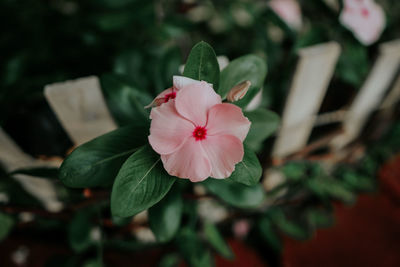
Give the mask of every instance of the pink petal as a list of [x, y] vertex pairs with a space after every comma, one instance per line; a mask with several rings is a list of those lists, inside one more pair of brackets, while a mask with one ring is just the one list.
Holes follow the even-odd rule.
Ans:
[[173, 84], [176, 89], [180, 90], [184, 87], [188, 85], [194, 84], [196, 83], [200, 83], [200, 81], [189, 78], [182, 76], [173, 76]]
[[194, 125], [190, 122], [179, 115], [176, 110], [174, 106], [174, 100], [152, 109], [150, 116], [152, 120], [150, 128], [150, 132], [149, 139], [150, 144], [157, 153], [162, 154], [167, 154], [172, 153], [178, 149], [184, 142], [188, 138], [192, 136]]
[[194, 182], [199, 182], [204, 180], [210, 176], [211, 172], [211, 166], [209, 161], [201, 145], [201, 141], [197, 141], [193, 138], [189, 138], [180, 148], [180, 149], [171, 154], [167, 155], [161, 155], [161, 157], [164, 167], [169, 174], [175, 176], [182, 178], [187, 178]]
[[220, 179], [229, 177], [235, 169], [235, 165], [241, 161], [242, 161], [244, 154], [244, 150], [242, 142], [236, 137], [231, 135], [219, 135], [215, 136], [209, 136], [204, 140], [200, 142], [211, 164], [211, 177]]
[[346, 8], [343, 9], [339, 19], [342, 24], [350, 30], [352, 31], [355, 36], [362, 44], [366, 45], [370, 45], [378, 40], [385, 27], [386, 22], [385, 19], [385, 14], [381, 6], [377, 4], [371, 0], [365, 1], [347, 0], [345, 3]]
[[216, 135], [223, 135], [227, 134], [235, 136], [241, 141], [243, 142], [250, 128], [251, 123], [243, 114], [241, 109], [235, 105], [227, 103], [219, 104], [214, 106], [210, 109], [208, 117], [207, 130], [207, 134], [211, 136]]
[[300, 29], [302, 25], [302, 16], [301, 9], [299, 3], [295, 0], [273, 0], [269, 2], [269, 5], [274, 12], [287, 24], [291, 27], [295, 29]]
[[175, 102], [176, 108], [179, 114], [191, 121], [198, 126], [202, 126], [206, 125], [207, 121], [207, 114], [209, 109], [216, 104], [221, 103], [221, 98], [206, 82], [202, 81], [202, 82], [189, 85], [183, 87], [177, 95]]

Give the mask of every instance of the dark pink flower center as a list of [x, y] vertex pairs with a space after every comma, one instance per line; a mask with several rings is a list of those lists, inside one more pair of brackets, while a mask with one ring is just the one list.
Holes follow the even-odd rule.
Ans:
[[176, 92], [172, 92], [170, 93], [165, 95], [164, 98], [164, 102], [166, 103], [171, 99], [175, 99], [176, 97]]
[[362, 8], [361, 11], [362, 16], [367, 17], [369, 16], [369, 10], [365, 8]]
[[197, 142], [198, 141], [205, 139], [207, 134], [207, 129], [205, 127], [201, 126], [197, 126], [193, 132], [192, 134], [194, 138], [195, 138]]

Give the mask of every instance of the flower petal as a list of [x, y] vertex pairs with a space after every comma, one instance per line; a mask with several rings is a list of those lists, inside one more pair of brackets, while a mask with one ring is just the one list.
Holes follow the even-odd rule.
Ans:
[[301, 9], [299, 3], [295, 0], [273, 0], [269, 2], [269, 5], [274, 12], [287, 24], [291, 27], [295, 29], [300, 29], [302, 26], [302, 16]]
[[187, 178], [194, 182], [199, 182], [204, 180], [210, 176], [211, 172], [211, 166], [209, 161], [201, 145], [201, 141], [197, 141], [193, 138], [189, 138], [180, 148], [180, 149], [171, 154], [167, 155], [161, 155], [161, 157], [164, 167], [169, 174], [175, 176], [182, 178]]
[[171, 101], [158, 107], [152, 109], [150, 116], [152, 120], [150, 128], [149, 143], [157, 153], [162, 154], [168, 154], [172, 153], [178, 149], [184, 142], [187, 138], [191, 137], [194, 129], [194, 125], [189, 121], [182, 117], [178, 114], [175, 108], [174, 101]]
[[344, 3], [344, 7], [340, 15], [339, 19], [342, 25], [349, 29], [360, 42], [365, 45], [369, 45], [377, 41], [381, 35], [386, 23], [385, 18], [385, 14], [381, 6], [371, 0], [367, 1], [346, 0]]
[[[173, 75], [173, 84], [176, 89], [180, 90], [185, 86], [197, 83], [200, 83], [200, 81], [189, 78], [188, 77], [180, 76], [175, 75], [174, 77]], [[207, 84], [211, 87], [213, 87], [213, 85], [209, 83]]]
[[249, 131], [251, 123], [243, 114], [241, 109], [235, 105], [226, 103], [214, 105], [210, 110], [208, 117], [207, 130], [207, 134], [211, 136], [225, 134], [236, 136], [239, 140], [243, 142]]
[[210, 108], [216, 104], [221, 103], [221, 97], [217, 94], [215, 92], [213, 88], [209, 86], [206, 82], [202, 81], [203, 82], [188, 85], [184, 86], [179, 93], [176, 98], [175, 102], [176, 108], [179, 114], [191, 121], [198, 126], [205, 126], [207, 121], [207, 115]]
[[211, 177], [220, 179], [229, 177], [235, 169], [235, 165], [243, 160], [244, 152], [243, 144], [237, 137], [230, 135], [219, 135], [215, 136], [209, 136], [204, 140], [200, 142], [211, 164]]

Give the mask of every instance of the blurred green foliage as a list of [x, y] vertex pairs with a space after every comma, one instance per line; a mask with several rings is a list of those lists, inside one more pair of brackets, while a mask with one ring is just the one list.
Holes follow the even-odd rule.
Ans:
[[[241, 0], [208, 1], [204, 0], [192, 1], [154, 1], [126, 0], [117, 1], [105, 0], [98, 1], [90, 0], [86, 1], [68, 0], [41, 1], [29, 0], [24, 1], [6, 0], [0, 3], [0, 18], [2, 34], [0, 41], [0, 48], [3, 52], [0, 67], [0, 95], [1, 121], [6, 120], [16, 103], [21, 104], [41, 98], [43, 86], [50, 83], [94, 74], [99, 75], [112, 72], [128, 76], [139, 90], [155, 93], [167, 88], [171, 83], [171, 77], [178, 72], [177, 68], [183, 61], [192, 45], [201, 40], [209, 42], [216, 51], [217, 55], [226, 55], [231, 59], [245, 54], [254, 53], [268, 59], [268, 67], [270, 71], [265, 102], [279, 108], [287, 85], [285, 82], [292, 74], [296, 50], [302, 47], [332, 40], [338, 41], [345, 50], [338, 67], [337, 78], [352, 85], [357, 89], [368, 71], [376, 51], [376, 45], [363, 48], [351, 34], [338, 23], [338, 12], [320, 0], [300, 1], [305, 26], [303, 30], [296, 33], [289, 28], [268, 8], [266, 0], [247, 1]], [[395, 0], [379, 1], [383, 6], [387, 15], [387, 27], [380, 41], [392, 40], [399, 37], [400, 3]]]
[[[343, 87], [355, 93], [365, 80], [377, 54], [379, 43], [399, 38], [400, 4], [398, 0], [380, 0], [387, 16], [387, 26], [379, 42], [369, 47], [362, 46], [338, 21], [339, 13], [320, 0], [300, 0], [305, 28], [295, 33], [267, 6], [267, 0], [178, 1], [104, 0], [23, 0], [2, 0], [0, 4], [1, 53], [0, 70], [0, 123], [31, 154], [64, 154], [70, 144], [43, 98], [43, 89], [46, 84], [92, 75], [99, 75], [108, 106], [119, 125], [145, 122], [148, 114], [139, 108], [148, 103], [158, 93], [172, 85], [172, 76], [179, 73], [179, 66], [183, 64], [192, 46], [200, 40], [210, 42], [217, 55], [226, 55], [230, 60], [248, 54], [254, 54], [267, 62], [268, 76], [265, 81], [256, 81], [264, 85], [262, 108], [268, 107], [280, 112], [296, 65], [296, 52], [303, 47], [334, 40], [344, 48], [330, 87]], [[265, 244], [276, 251], [282, 249], [281, 232], [298, 239], [309, 238], [316, 228], [333, 225], [332, 200], [352, 203], [359, 192], [369, 192], [375, 190], [377, 169], [395, 151], [400, 149], [399, 138], [400, 128], [397, 124], [385, 139], [370, 148], [366, 157], [356, 166], [342, 165], [330, 174], [319, 164], [307, 162], [291, 162], [281, 169], [285, 176], [284, 183], [266, 196], [259, 184], [250, 186], [213, 180], [205, 183], [206, 189], [231, 210], [263, 205], [271, 196], [278, 196], [274, 202], [259, 212], [245, 212], [245, 216], [256, 222], [256, 229]], [[100, 258], [93, 259], [93, 248], [101, 255], [102, 246], [120, 251], [134, 251], [150, 247], [131, 236], [127, 237], [111, 227], [104, 233], [105, 240], [92, 240], [91, 235], [94, 226], [102, 226], [97, 213], [103, 218], [112, 218], [113, 227], [129, 227], [131, 220], [112, 217], [107, 203], [96, 210], [82, 211], [75, 214], [75, 210], [67, 210], [68, 214], [74, 214], [71, 222], [64, 223], [56, 218], [36, 218], [26, 234], [42, 235], [51, 230], [66, 236], [67, 242], [77, 255], [68, 259], [61, 257], [54, 261], [55, 266], [77, 266], [78, 262], [88, 266], [102, 266]], [[177, 218], [174, 225], [162, 228], [160, 224], [166, 215], [161, 212], [151, 214], [152, 227], [158, 238], [168, 246], [173, 245], [179, 252], [166, 255], [161, 262], [162, 266], [174, 266], [182, 257], [195, 266], [212, 265], [211, 248], [227, 256], [230, 251], [219, 235], [227, 233], [226, 229], [207, 224], [202, 226], [197, 214], [197, 202], [189, 198], [182, 202], [173, 199], [168, 203], [158, 203], [169, 207]], [[0, 192], [7, 193], [7, 203], [1, 203], [1, 207], [8, 205], [32, 209], [41, 208], [41, 204], [4, 171], [0, 171]], [[67, 205], [80, 203], [84, 198], [81, 189], [67, 189], [56, 183], [62, 201]], [[16, 216], [1, 212], [0, 217], [0, 239], [5, 238], [15, 226]], [[263, 145], [256, 135], [250, 136], [249, 146], [257, 150]], [[248, 113], [256, 125], [259, 116], [266, 116], [264, 108]], [[21, 170], [20, 173], [36, 173], [44, 170]], [[199, 227], [203, 227], [206, 238], [198, 233]], [[178, 223], [185, 225], [175, 232]], [[256, 126], [267, 131], [267, 125]], [[140, 117], [127, 116], [140, 113]], [[183, 183], [182, 187], [187, 190], [187, 184]]]

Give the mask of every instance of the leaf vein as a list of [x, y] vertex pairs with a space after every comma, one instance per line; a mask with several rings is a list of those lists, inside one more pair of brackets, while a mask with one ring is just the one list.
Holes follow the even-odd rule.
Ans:
[[160, 160], [160, 157], [149, 169], [144, 175], [132, 189], [131, 192], [132, 194], [142, 182], [157, 164]]

